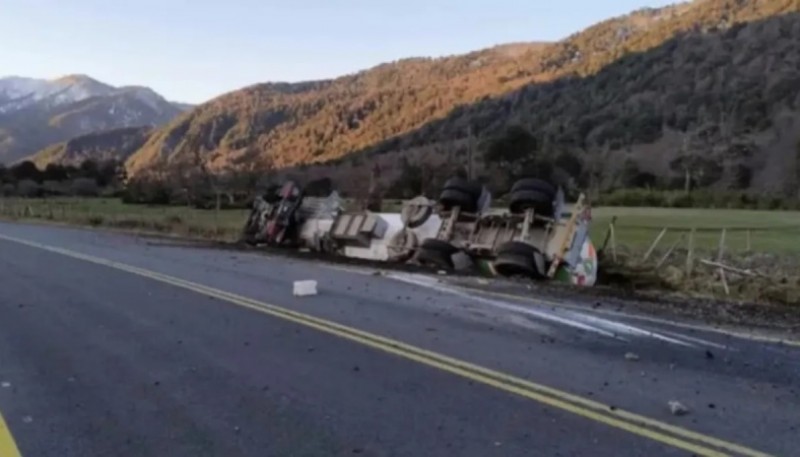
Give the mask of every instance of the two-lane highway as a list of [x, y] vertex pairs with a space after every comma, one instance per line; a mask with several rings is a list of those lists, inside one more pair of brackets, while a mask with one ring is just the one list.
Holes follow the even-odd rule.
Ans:
[[[23, 456], [317, 456], [350, 455], [393, 456], [523, 456], [798, 455], [800, 444], [800, 348], [620, 316], [610, 316], [588, 309], [533, 304], [466, 291], [434, 277], [396, 273], [376, 277], [368, 271], [279, 257], [173, 245], [123, 235], [41, 226], [0, 223], [0, 415], [0, 457], [16, 446]], [[312, 278], [319, 282], [319, 296], [293, 297], [292, 281]], [[685, 416], [672, 415], [666, 403], [677, 399], [691, 410]]]

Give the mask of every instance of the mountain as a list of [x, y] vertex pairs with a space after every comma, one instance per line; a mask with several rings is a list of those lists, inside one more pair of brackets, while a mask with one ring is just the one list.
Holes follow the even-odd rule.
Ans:
[[83, 75], [71, 75], [53, 80], [13, 77], [0, 78], [0, 162], [12, 162], [52, 144], [92, 132], [127, 127], [153, 126], [165, 124], [183, 111], [183, 107], [172, 104], [147, 87], [113, 87]]
[[660, 9], [645, 9], [598, 24], [558, 42], [506, 45], [453, 57], [405, 59], [332, 80], [297, 83], [265, 83], [229, 93], [192, 110], [159, 129], [126, 163], [132, 175], [174, 164], [203, 162], [210, 170], [236, 166], [257, 156], [268, 156], [280, 167], [333, 162], [328, 174], [381, 161], [392, 175], [404, 164], [437, 160], [463, 162], [470, 131], [483, 154], [515, 125], [531, 137], [520, 150], [486, 156], [484, 166], [514, 169], [513, 163], [551, 170], [556, 166], [575, 175], [582, 185], [618, 186], [625, 163], [667, 182], [684, 177], [699, 185], [785, 191], [800, 184], [793, 174], [796, 145], [800, 137], [800, 20], [797, 0], [697, 0]]
[[129, 127], [93, 133], [73, 138], [67, 141], [50, 146], [25, 159], [30, 160], [40, 169], [44, 170], [48, 164], [69, 165], [78, 166], [87, 159], [98, 161], [115, 160], [124, 161], [144, 144], [153, 130], [152, 127]]

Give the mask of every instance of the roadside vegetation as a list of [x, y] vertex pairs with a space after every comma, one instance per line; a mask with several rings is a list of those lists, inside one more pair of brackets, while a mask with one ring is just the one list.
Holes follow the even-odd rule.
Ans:
[[[766, 303], [800, 305], [800, 216], [800, 212], [715, 209], [690, 209], [601, 207], [593, 209], [592, 239], [598, 249], [602, 248], [613, 219], [615, 229], [613, 242], [606, 243], [601, 262], [602, 283], [612, 287], [640, 292], [647, 290], [667, 292], [678, 295]], [[159, 234], [227, 242], [237, 242], [248, 213], [246, 208], [201, 209], [185, 205], [152, 205], [124, 203], [120, 198], [91, 198], [69, 197], [33, 198], [0, 197], [0, 218], [106, 228], [143, 233]], [[727, 293], [722, 284], [718, 269], [700, 263], [719, 260], [737, 269], [751, 271], [752, 275], [726, 274]], [[687, 270], [688, 238], [691, 229], [695, 229], [693, 236], [693, 268]], [[401, 200], [386, 200], [383, 208], [392, 211], [399, 209]], [[645, 256], [658, 236], [666, 227], [667, 231], [645, 261]], [[725, 227], [724, 255], [719, 259], [720, 238]]]
[[[599, 207], [592, 210], [593, 219], [591, 237], [598, 248], [603, 241], [612, 218], [616, 217], [615, 232], [618, 249], [623, 252], [645, 252], [663, 228], [669, 229], [659, 246], [668, 246], [678, 237], [695, 227], [695, 248], [701, 250], [717, 250], [722, 228], [727, 228], [725, 244], [729, 253], [750, 251], [777, 254], [800, 254], [800, 211], [757, 211], [753, 210]], [[246, 207], [238, 208], [204, 209], [187, 206], [130, 204], [118, 198], [29, 198], [8, 197], [0, 199], [0, 214], [3, 218], [42, 220], [78, 225], [101, 226], [184, 235], [192, 235], [229, 240], [236, 238], [249, 212]], [[402, 203], [398, 200], [384, 200], [384, 210], [398, 211]]]

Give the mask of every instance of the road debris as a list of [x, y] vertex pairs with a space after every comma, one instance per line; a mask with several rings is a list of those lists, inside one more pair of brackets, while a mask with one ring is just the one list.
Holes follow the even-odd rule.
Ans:
[[683, 416], [689, 413], [689, 409], [680, 402], [676, 400], [672, 400], [668, 402], [671, 413], [676, 416]]
[[5, 388], [10, 388], [12, 383], [5, 381], [1, 383], [0, 382], [0, 387]]
[[308, 296], [317, 295], [317, 281], [313, 280], [305, 280], [303, 281], [295, 281], [293, 284], [293, 296]]
[[636, 361], [640, 360], [640, 358], [638, 354], [631, 352], [629, 352], [625, 354], [625, 359], [629, 361]]

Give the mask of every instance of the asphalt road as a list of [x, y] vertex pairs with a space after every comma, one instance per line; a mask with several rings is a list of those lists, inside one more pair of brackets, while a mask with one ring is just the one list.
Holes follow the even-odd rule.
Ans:
[[[301, 260], [179, 245], [123, 235], [41, 226], [0, 223], [0, 411], [22, 456], [542, 456], [800, 455], [800, 348], [633, 316], [606, 313], [578, 303], [538, 303], [464, 290], [442, 277], [396, 273], [377, 275], [367, 269], [337, 267]], [[318, 296], [293, 297], [293, 280], [318, 280]], [[686, 415], [673, 415], [667, 403], [674, 400], [690, 409]], [[0, 457], [11, 448], [0, 420]]]

